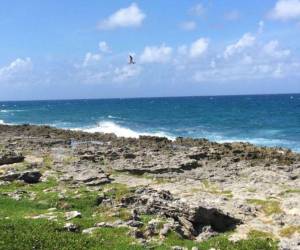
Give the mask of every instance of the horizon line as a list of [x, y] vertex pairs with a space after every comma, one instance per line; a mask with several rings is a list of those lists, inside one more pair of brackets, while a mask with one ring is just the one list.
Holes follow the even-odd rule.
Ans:
[[266, 93], [246, 94], [226, 94], [206, 95], [193, 95], [173, 96], [152, 96], [146, 97], [148, 96], [142, 97], [144, 96], [130, 97], [102, 97], [96, 98], [98, 97], [92, 98], [71, 98], [51, 99], [30, 99], [24, 100], [26, 99], [14, 100], [0, 100], [0, 102], [28, 102], [57, 101], [66, 101], [87, 100], [107, 100], [128, 99], [153, 99], [158, 98], [156, 99], [163, 98], [185, 98], [206, 97], [224, 97], [245, 96], [260, 96], [281, 95], [299, 95], [300, 93], [296, 92], [298, 93]]

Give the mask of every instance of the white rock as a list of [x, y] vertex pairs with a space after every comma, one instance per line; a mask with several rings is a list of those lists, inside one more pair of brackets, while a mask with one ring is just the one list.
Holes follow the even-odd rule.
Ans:
[[82, 216], [80, 212], [76, 211], [69, 211], [71, 212], [66, 212], [65, 215], [66, 220], [70, 220], [74, 218], [81, 218]]

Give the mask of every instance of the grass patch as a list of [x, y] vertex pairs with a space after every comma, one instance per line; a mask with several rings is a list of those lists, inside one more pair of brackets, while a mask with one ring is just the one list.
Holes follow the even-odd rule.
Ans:
[[96, 232], [94, 237], [88, 235], [84, 235], [80, 233], [72, 233], [63, 231], [62, 226], [57, 223], [43, 220], [28, 220], [22, 219], [20, 220], [0, 220], [0, 249], [12, 249], [16, 250], [33, 249], [56, 249], [67, 250], [76, 249], [77, 250], [86, 249], [144, 249], [140, 246], [132, 244], [134, 240], [127, 236], [127, 229], [116, 229], [104, 228], [100, 229]]
[[274, 235], [268, 232], [261, 231], [257, 230], [252, 230], [248, 233], [248, 237], [253, 238], [269, 239], [275, 239]]
[[105, 190], [104, 188], [105, 195], [111, 198], [117, 200], [115, 201], [120, 201], [122, 197], [123, 197], [133, 192], [134, 190], [134, 188], [129, 188], [127, 185], [123, 184], [115, 183], [105, 184]]
[[300, 189], [288, 189], [284, 191], [279, 194], [279, 195], [283, 196], [289, 194], [300, 194]]
[[192, 187], [191, 192], [206, 192], [212, 194], [219, 195], [223, 195], [227, 197], [228, 198], [232, 198], [233, 196], [232, 192], [229, 190], [221, 190], [215, 185], [211, 183], [207, 180], [203, 180], [202, 183], [204, 188], [193, 188]]
[[[31, 249], [59, 249], [66, 250], [92, 249], [96, 250], [115, 249], [125, 249], [140, 250], [148, 248], [166, 250], [176, 245], [190, 248], [196, 245], [200, 249], [207, 250], [211, 248], [231, 250], [239, 249], [242, 250], [250, 250], [263, 249], [270, 250], [277, 249], [277, 243], [266, 235], [250, 234], [248, 240], [244, 240], [234, 243], [228, 240], [228, 234], [223, 234], [200, 243], [180, 238], [176, 233], [171, 232], [165, 240], [158, 241], [154, 241], [146, 246], [142, 246], [137, 243], [134, 238], [128, 235], [128, 229], [124, 228], [100, 228], [92, 235], [86, 235], [79, 233], [73, 233], [64, 231], [63, 226], [65, 222], [64, 217], [64, 211], [76, 210], [82, 213], [82, 218], [75, 218], [70, 221], [80, 226], [81, 230], [91, 227], [97, 222], [106, 221], [113, 221], [119, 219], [126, 221], [130, 218], [131, 214], [129, 210], [125, 208], [113, 208], [100, 205], [98, 206], [96, 201], [100, 191], [89, 191], [83, 187], [72, 189], [67, 187], [60, 187], [64, 190], [65, 198], [59, 198], [56, 189], [58, 185], [55, 180], [49, 180], [48, 182], [32, 185], [15, 182], [8, 185], [0, 186], [0, 190], [10, 191], [21, 190], [31, 191], [36, 193], [36, 200], [30, 200], [26, 197], [18, 201], [0, 195], [0, 250], [12, 249], [16, 250]], [[132, 190], [125, 185], [119, 184], [108, 184], [103, 187], [106, 195], [116, 200], [121, 199], [122, 196], [129, 194]], [[30, 216], [48, 213], [48, 209], [57, 206], [55, 213], [59, 216], [57, 222], [40, 219], [35, 220], [23, 218]], [[141, 215], [141, 218], [145, 225], [152, 219], [158, 217], [151, 215]], [[66, 207], [59, 207], [60, 202], [64, 202], [69, 205]], [[48, 188], [51, 192], [44, 192]], [[163, 227], [163, 219], [162, 224], [158, 227]]]
[[290, 226], [283, 228], [280, 232], [280, 236], [290, 238], [293, 234], [298, 233], [300, 234], [300, 226]]
[[252, 199], [248, 199], [247, 202], [251, 204], [255, 204], [256, 205], [261, 206], [262, 211], [267, 215], [278, 214], [282, 212], [282, 210], [278, 201], [274, 200], [268, 200]]
[[49, 154], [45, 154], [43, 157], [43, 164], [44, 168], [49, 169], [51, 169], [52, 166], [54, 161], [52, 156]]
[[198, 243], [188, 240], [183, 239], [179, 237], [174, 233], [170, 233], [166, 240], [164, 241], [162, 245], [155, 248], [161, 250], [170, 249], [170, 246], [174, 246], [176, 245], [186, 247], [190, 249], [195, 246], [202, 250], [208, 250], [212, 248], [223, 250], [255, 250], [259, 249], [268, 250], [273, 250], [278, 249], [277, 244], [274, 240], [268, 239], [256, 238], [251, 236], [246, 240], [241, 240], [237, 242], [233, 242], [228, 239], [228, 235], [222, 235], [211, 238], [210, 239], [200, 243]]

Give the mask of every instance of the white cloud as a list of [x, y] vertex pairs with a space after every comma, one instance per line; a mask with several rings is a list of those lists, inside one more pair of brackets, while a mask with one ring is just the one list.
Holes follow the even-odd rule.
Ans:
[[99, 54], [94, 54], [90, 52], [89, 52], [87, 53], [86, 53], [82, 66], [85, 67], [101, 60], [101, 55]]
[[231, 21], [235, 21], [239, 19], [240, 19], [241, 15], [239, 11], [237, 10], [232, 10], [232, 11], [225, 13], [224, 17], [225, 19], [226, 20]]
[[156, 46], [146, 46], [140, 57], [140, 61], [143, 63], [164, 63], [168, 62], [171, 58], [172, 53], [173, 49], [163, 44], [162, 45], [158, 47]]
[[196, 5], [191, 8], [190, 13], [197, 16], [204, 16], [204, 15], [206, 11], [206, 7], [205, 9], [204, 5], [199, 3], [199, 4]]
[[207, 38], [201, 38], [192, 43], [189, 52], [189, 56], [192, 58], [197, 58], [203, 55], [206, 50], [208, 49], [209, 41]]
[[111, 50], [107, 43], [104, 41], [100, 41], [102, 42], [99, 42], [98, 46], [100, 51], [104, 53], [112, 52], [111, 51]]
[[190, 31], [195, 30], [197, 26], [196, 22], [192, 21], [187, 21], [180, 24], [181, 29], [188, 31]]
[[245, 48], [253, 46], [256, 38], [252, 35], [249, 33], [245, 33], [247, 34], [244, 34], [240, 40], [239, 40], [234, 44], [228, 45], [225, 50], [224, 53], [224, 57], [227, 58], [228, 58], [236, 53], [239, 53], [245, 49]]
[[18, 58], [12, 62], [8, 65], [1, 68], [0, 69], [0, 81], [7, 81], [19, 76], [20, 74], [25, 73], [31, 70], [32, 68], [32, 62], [30, 57], [23, 59], [22, 58]]
[[279, 42], [277, 40], [273, 40], [271, 41], [265, 45], [263, 49], [266, 54], [276, 58], [283, 58], [288, 57], [291, 53], [291, 51], [287, 49], [280, 49], [279, 46]]
[[122, 82], [138, 76], [141, 72], [141, 67], [134, 65], [127, 65], [120, 68], [119, 67], [115, 69], [114, 74], [113, 81], [118, 82]]
[[129, 6], [130, 7], [120, 9], [106, 19], [102, 21], [98, 24], [98, 28], [104, 30], [109, 30], [117, 28], [128, 27], [137, 27], [141, 26], [142, 23], [146, 16], [143, 12], [138, 6], [137, 4], [133, 3]]
[[283, 20], [287, 20], [300, 18], [300, 0], [278, 0], [274, 7], [269, 14], [269, 17], [273, 19]]

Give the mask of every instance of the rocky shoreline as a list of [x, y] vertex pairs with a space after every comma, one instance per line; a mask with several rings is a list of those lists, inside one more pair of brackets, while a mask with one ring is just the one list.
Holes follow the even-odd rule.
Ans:
[[[95, 192], [97, 205], [104, 214], [108, 211], [119, 214], [124, 210], [131, 214], [125, 219], [120, 216], [113, 221], [99, 221], [91, 227], [81, 229], [70, 220], [81, 217], [81, 211], [75, 211], [66, 204], [64, 226], [65, 230], [72, 232], [80, 230], [84, 234], [91, 234], [99, 228], [126, 227], [129, 231], [130, 237], [137, 240], [138, 244], [147, 244], [153, 241], [163, 241], [170, 231], [185, 239], [195, 242], [201, 242], [217, 235], [227, 234], [232, 243], [247, 238], [254, 232], [278, 242], [279, 249], [300, 249], [300, 155], [289, 150], [280, 148], [257, 147], [248, 143], [227, 143], [221, 144], [202, 139], [177, 138], [174, 142], [165, 138], [142, 136], [138, 139], [117, 137], [113, 134], [89, 133], [52, 128], [48, 126], [21, 125], [17, 126], [0, 125], [0, 196], [5, 196], [17, 200], [28, 199], [35, 200], [35, 193], [29, 193], [18, 189], [7, 191], [5, 186], [20, 182], [32, 185], [54, 180], [56, 184], [45, 192], [54, 192], [60, 197], [59, 204], [63, 205], [64, 189], [79, 189], [84, 187]], [[40, 219], [57, 220], [60, 216], [51, 211], [47, 213], [26, 217]], [[152, 219], [146, 222], [140, 218], [149, 215]], [[119, 186], [126, 187], [126, 192], [120, 191]], [[181, 246], [174, 246], [174, 249], [185, 249]], [[107, 190], [106, 185], [116, 185]], [[80, 193], [71, 195], [80, 197]]]

